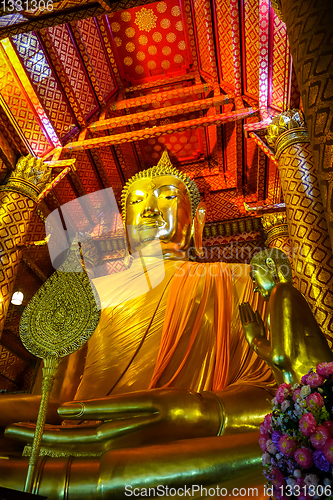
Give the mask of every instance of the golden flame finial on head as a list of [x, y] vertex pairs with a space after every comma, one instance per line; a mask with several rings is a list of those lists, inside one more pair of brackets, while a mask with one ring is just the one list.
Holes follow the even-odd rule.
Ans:
[[193, 180], [185, 174], [173, 167], [167, 151], [165, 149], [157, 165], [139, 172], [129, 179], [125, 185], [122, 192], [121, 199], [123, 221], [125, 224], [126, 216], [126, 201], [130, 186], [137, 180], [145, 178], [152, 178], [166, 175], [170, 175], [175, 177], [182, 181], [186, 187], [188, 195], [190, 200], [192, 217], [194, 218], [197, 209], [200, 202], [200, 194], [197, 186]]

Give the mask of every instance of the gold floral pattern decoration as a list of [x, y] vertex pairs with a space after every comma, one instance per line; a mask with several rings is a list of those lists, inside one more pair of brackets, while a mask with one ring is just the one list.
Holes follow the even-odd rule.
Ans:
[[167, 34], [166, 37], [166, 38], [169, 43], [173, 43], [176, 39], [176, 37], [175, 33], [171, 32]]
[[127, 67], [128, 66], [132, 65], [133, 61], [134, 60], [130, 57], [125, 57], [124, 59], [124, 63]]
[[121, 19], [125, 22], [129, 22], [131, 19], [131, 13], [127, 11], [123, 11], [121, 14]]
[[129, 52], [133, 52], [135, 49], [135, 44], [132, 42], [128, 42], [126, 45], [126, 50]]
[[136, 13], [135, 24], [138, 24], [137, 25], [141, 31], [145, 31], [149, 32], [154, 28], [156, 27], [157, 16], [154, 13], [152, 9], [146, 9], [144, 6], [141, 10]]
[[162, 36], [160, 32], [154, 32], [152, 36], [154, 41], [157, 43], [158, 43], [162, 40]]
[[145, 58], [146, 57], [144, 52], [140, 51], [138, 52], [137, 52], [136, 56], [139, 61], [143, 61]]
[[164, 13], [165, 12], [167, 8], [167, 4], [163, 1], [160, 1], [157, 6], [157, 8], [156, 6], [158, 12], [160, 13]]
[[126, 36], [130, 38], [134, 37], [135, 33], [135, 29], [132, 27], [130, 27], [126, 29], [125, 32]]
[[146, 45], [148, 43], [148, 39], [147, 36], [143, 35], [140, 35], [139, 39], [138, 40], [140, 45]]

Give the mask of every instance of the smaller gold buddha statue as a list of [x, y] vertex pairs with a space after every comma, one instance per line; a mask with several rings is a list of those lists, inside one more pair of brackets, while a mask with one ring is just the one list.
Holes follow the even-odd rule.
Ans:
[[251, 261], [251, 274], [255, 289], [268, 302], [267, 333], [259, 311], [254, 312], [251, 306], [247, 303], [240, 305], [240, 313], [243, 329], [247, 340], [256, 353], [269, 365], [278, 383], [296, 383], [301, 381], [302, 376], [322, 361], [333, 361], [333, 356], [324, 335], [319, 327], [305, 298], [292, 284], [292, 270], [287, 255], [277, 248], [271, 248], [256, 254]]

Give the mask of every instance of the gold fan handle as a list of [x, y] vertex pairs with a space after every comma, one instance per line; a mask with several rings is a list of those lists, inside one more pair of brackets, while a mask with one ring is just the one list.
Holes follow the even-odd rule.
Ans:
[[34, 483], [36, 467], [38, 461], [41, 444], [45, 423], [48, 403], [53, 384], [60, 360], [57, 358], [46, 358], [42, 361], [44, 362], [43, 373], [42, 392], [39, 410], [33, 442], [31, 454], [29, 460], [28, 469], [24, 491], [28, 493], [32, 493]]

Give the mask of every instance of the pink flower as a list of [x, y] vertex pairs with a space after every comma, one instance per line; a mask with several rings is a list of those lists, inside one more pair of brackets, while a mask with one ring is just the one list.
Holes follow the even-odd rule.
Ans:
[[324, 379], [320, 374], [311, 372], [303, 376], [301, 380], [303, 384], [308, 385], [313, 389], [314, 388], [316, 388], [322, 385], [324, 381]]
[[279, 448], [281, 453], [285, 456], [289, 457], [293, 456], [294, 451], [297, 449], [297, 441], [289, 436], [288, 434], [285, 434], [280, 438], [279, 443]]
[[327, 440], [323, 447], [322, 451], [324, 456], [329, 463], [333, 464], [333, 439], [331, 438]]
[[266, 452], [267, 451], [267, 447], [266, 445], [267, 439], [262, 435], [260, 435], [258, 442], [263, 452]]
[[298, 400], [301, 399], [301, 394], [300, 396], [301, 390], [301, 388], [297, 388], [294, 392], [293, 396], [293, 400], [296, 404]]
[[306, 403], [308, 407], [312, 409], [318, 407], [323, 407], [324, 405], [324, 401], [322, 397], [318, 392], [315, 392], [311, 394], [306, 398]]
[[314, 448], [318, 449], [322, 449], [324, 445], [329, 438], [330, 434], [327, 428], [322, 425], [320, 425], [316, 427], [315, 431], [310, 437], [311, 444], [312, 444]]
[[329, 420], [321, 424], [326, 428], [327, 428], [330, 434], [330, 438], [331, 437], [333, 436], [333, 421], [331, 420]]
[[267, 431], [264, 423], [261, 423], [259, 427], [260, 432], [261, 436], [265, 437], [265, 439], [269, 439], [270, 437], [268, 432]]
[[269, 432], [271, 431], [271, 427], [272, 413], [268, 414], [267, 414], [264, 419], [264, 422], [263, 422], [267, 432]]
[[317, 365], [316, 370], [318, 374], [326, 378], [330, 376], [329, 375], [333, 374], [333, 362], [324, 362]]
[[272, 480], [271, 478], [272, 485], [278, 488], [285, 485], [285, 482], [284, 477], [281, 471], [277, 468], [273, 468], [272, 475]]
[[309, 449], [304, 447], [300, 447], [302, 448], [297, 449], [294, 454], [294, 458], [299, 465], [305, 469], [309, 469], [313, 464], [312, 455]]
[[284, 383], [279, 386], [276, 392], [276, 398], [278, 403], [281, 404], [285, 399], [292, 391], [291, 388], [291, 384]]
[[300, 418], [299, 423], [299, 427], [303, 435], [307, 436], [307, 437], [311, 435], [315, 431], [316, 425], [316, 421], [312, 413], [306, 413]]

